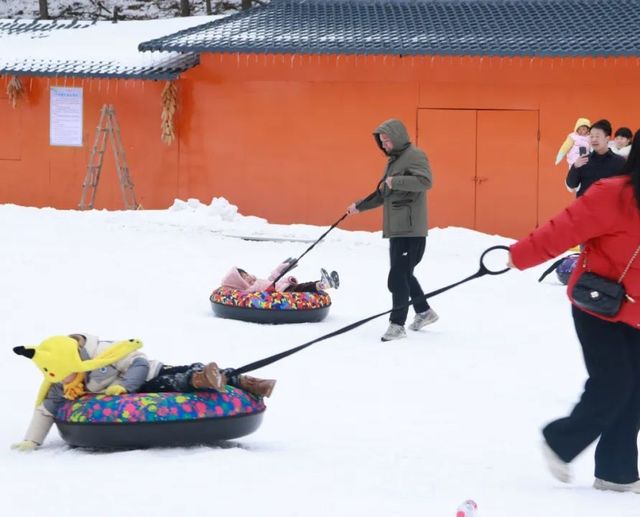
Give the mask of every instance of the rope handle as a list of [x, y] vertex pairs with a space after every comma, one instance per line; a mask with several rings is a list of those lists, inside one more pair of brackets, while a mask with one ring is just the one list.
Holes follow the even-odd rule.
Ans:
[[496, 270], [492, 270], [487, 267], [484, 262], [486, 255], [495, 250], [500, 250], [498, 249], [509, 251], [509, 247], [502, 245], [497, 245], [491, 247], [487, 249], [481, 254], [480, 261], [479, 273], [483, 274], [478, 276], [481, 276], [485, 274], [492, 275], [499, 275], [505, 273], [511, 269], [508, 266], [502, 269]]

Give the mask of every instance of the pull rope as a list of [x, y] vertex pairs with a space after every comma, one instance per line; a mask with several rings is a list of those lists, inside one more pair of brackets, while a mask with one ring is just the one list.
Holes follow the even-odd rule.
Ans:
[[[300, 351], [318, 342], [343, 334], [379, 317], [390, 313], [396, 309], [395, 307], [391, 309], [368, 317], [355, 322], [303, 344], [257, 361], [248, 364], [236, 369], [231, 369], [229, 375], [237, 375], [249, 372], [266, 366]], [[399, 307], [397, 309], [403, 309], [410, 306], [414, 301], [423, 300], [436, 296], [451, 289], [469, 281], [487, 275], [499, 275], [509, 271], [509, 267], [498, 270], [491, 270], [485, 265], [484, 260], [488, 253], [495, 250], [509, 250], [506, 246], [498, 245], [487, 249], [481, 254], [479, 268], [477, 272], [459, 281], [428, 293], [415, 300], [411, 300], [406, 304]]]
[[297, 258], [291, 262], [289, 264], [273, 281], [271, 285], [273, 287], [275, 287], [277, 281], [294, 268], [303, 257], [312, 249], [330, 232], [341, 222], [349, 215], [345, 213], [334, 223], [330, 227], [327, 231], [322, 234], [314, 243]]
[[[350, 214], [346, 211], [336, 222], [332, 224], [328, 230], [324, 233], [304, 252], [296, 259], [289, 264], [277, 277], [272, 283], [271, 287], [275, 288], [276, 282], [295, 267], [302, 258], [332, 230]], [[360, 202], [362, 202], [369, 200], [375, 196], [380, 188], [386, 177], [386, 174], [378, 183], [375, 190]]]

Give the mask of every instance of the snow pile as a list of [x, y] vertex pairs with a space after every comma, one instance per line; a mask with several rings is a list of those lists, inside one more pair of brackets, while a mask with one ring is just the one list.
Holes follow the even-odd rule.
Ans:
[[225, 198], [219, 197], [221, 198], [214, 197], [209, 205], [204, 205], [198, 200], [200, 199], [190, 198], [186, 201], [175, 199], [173, 204], [168, 210], [176, 211], [189, 210], [193, 213], [194, 212], [205, 210], [208, 215], [218, 217], [223, 221], [233, 221], [243, 216], [238, 214], [238, 207], [229, 203]]
[[209, 213], [213, 215], [218, 215], [222, 220], [229, 221], [233, 221], [238, 212], [237, 206], [230, 204], [226, 199], [222, 198], [213, 198], [209, 209]]

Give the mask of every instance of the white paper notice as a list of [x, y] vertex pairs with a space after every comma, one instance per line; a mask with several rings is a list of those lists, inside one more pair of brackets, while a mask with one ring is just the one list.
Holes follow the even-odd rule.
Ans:
[[83, 114], [83, 88], [51, 87], [50, 92], [50, 146], [82, 146]]

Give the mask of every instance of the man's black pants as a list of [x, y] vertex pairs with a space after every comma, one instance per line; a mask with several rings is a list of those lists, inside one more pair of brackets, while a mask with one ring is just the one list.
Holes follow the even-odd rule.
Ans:
[[409, 298], [416, 301], [412, 303], [416, 313], [424, 312], [430, 308], [428, 302], [422, 298], [424, 294], [418, 281], [413, 274], [415, 266], [421, 261], [425, 251], [426, 237], [400, 237], [398, 238], [390, 238], [390, 269], [388, 279], [388, 288], [391, 292], [394, 310], [390, 313], [390, 322], [400, 325], [404, 325], [407, 319]]
[[573, 307], [573, 317], [576, 331], [582, 347], [586, 367], [589, 375], [581, 398], [568, 417], [551, 422], [543, 430], [544, 437], [551, 448], [565, 461], [571, 461], [590, 444], [599, 437], [595, 455], [595, 477], [615, 483], [631, 483], [638, 480], [638, 457], [637, 438], [640, 427], [640, 331], [626, 324], [608, 322]]

